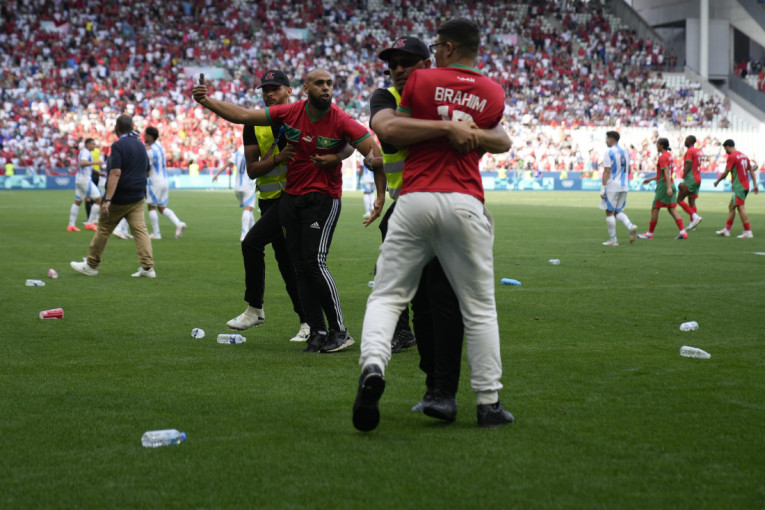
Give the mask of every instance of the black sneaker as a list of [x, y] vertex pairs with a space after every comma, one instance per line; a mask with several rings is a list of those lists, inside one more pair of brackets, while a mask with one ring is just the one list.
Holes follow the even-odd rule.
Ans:
[[429, 399], [427, 394], [423, 401], [423, 413], [428, 416], [448, 422], [452, 422], [456, 419], [457, 413], [457, 405], [455, 396], [439, 389], [436, 389], [431, 392]]
[[412, 331], [408, 327], [406, 328], [397, 329], [394, 334], [391, 344], [392, 354], [398, 353], [405, 349], [411, 348], [416, 345], [416, 339]]
[[355, 343], [354, 339], [345, 331], [333, 331], [331, 330], [325, 342], [320, 349], [320, 353], [333, 353], [341, 351], [347, 348]]
[[477, 418], [478, 426], [490, 428], [498, 427], [504, 425], [514, 423], [514, 418], [512, 414], [503, 408], [502, 404], [498, 401], [497, 403], [488, 405], [477, 405]]
[[320, 349], [327, 339], [327, 331], [320, 331], [316, 332], [312, 331], [307, 341], [307, 347], [301, 352], [306, 352], [311, 353], [320, 352]]
[[378, 405], [379, 400], [385, 389], [385, 380], [380, 366], [373, 364], [364, 367], [359, 382], [359, 386], [357, 396], [353, 406], [353, 424], [356, 429], [363, 432], [367, 432], [376, 428], [379, 423], [380, 417]]

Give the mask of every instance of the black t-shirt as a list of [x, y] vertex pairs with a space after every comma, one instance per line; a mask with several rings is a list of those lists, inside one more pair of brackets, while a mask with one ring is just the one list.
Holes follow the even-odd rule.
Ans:
[[109, 170], [119, 168], [121, 172], [117, 187], [111, 199], [114, 204], [122, 205], [135, 203], [145, 198], [147, 182], [147, 177], [150, 167], [150, 161], [144, 144], [133, 134], [122, 136], [112, 145], [108, 164]]
[[[259, 145], [254, 130], [254, 126], [244, 125], [242, 131], [242, 141], [244, 146]], [[277, 145], [280, 151], [286, 146], [287, 141], [283, 133], [279, 136], [281, 125], [276, 126], [271, 126], [272, 133], [275, 140], [277, 140]], [[270, 148], [261, 149], [261, 159], [267, 153]]]
[[[371, 121], [378, 112], [385, 109], [390, 109], [397, 110], [397, 105], [396, 100], [392, 93], [386, 89], [379, 88], [375, 90], [370, 99], [370, 129], [371, 127]], [[394, 154], [399, 151], [397, 148], [380, 140], [382, 151], [387, 154]]]

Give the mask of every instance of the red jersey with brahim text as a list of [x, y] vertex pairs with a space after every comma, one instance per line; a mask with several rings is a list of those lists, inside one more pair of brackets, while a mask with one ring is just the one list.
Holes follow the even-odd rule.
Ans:
[[684, 157], [684, 161], [690, 161], [692, 164], [692, 172], [693, 178], [696, 183], [701, 183], [700, 168], [700, 159], [698, 151], [694, 146], [687, 149]]
[[342, 194], [342, 164], [327, 168], [318, 167], [311, 161], [310, 156], [337, 153], [341, 151], [347, 143], [358, 143], [370, 135], [369, 131], [334, 104], [317, 118], [311, 116], [307, 109], [308, 99], [287, 105], [276, 105], [266, 108], [266, 115], [270, 122], [284, 125], [284, 134], [288, 142], [296, 146], [296, 156], [288, 166], [285, 192], [294, 195], [302, 195], [312, 192], [320, 192], [339, 199]]
[[735, 189], [737, 180], [742, 189], [748, 191], [750, 187], [748, 170], [750, 166], [750, 162], [748, 157], [739, 151], [735, 151], [728, 155], [726, 165], [726, 170], [730, 170], [734, 174], [731, 181]]
[[[459, 65], [452, 65], [444, 68], [415, 70], [408, 79], [398, 108], [401, 112], [408, 113], [414, 118], [430, 120], [473, 121], [481, 129], [495, 128], [503, 115], [505, 94], [501, 86], [475, 69]], [[411, 145], [403, 169], [403, 180], [401, 194], [424, 191], [431, 192], [453, 192], [469, 194], [484, 202], [484, 192], [478, 163], [482, 154], [477, 150], [466, 153], [459, 153], [451, 148], [446, 138], [442, 137]]]

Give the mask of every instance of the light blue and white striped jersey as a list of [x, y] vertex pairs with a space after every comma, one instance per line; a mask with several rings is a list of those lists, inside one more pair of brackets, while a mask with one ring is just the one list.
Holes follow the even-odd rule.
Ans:
[[606, 151], [603, 162], [604, 168], [610, 168], [611, 174], [606, 186], [608, 191], [614, 192], [623, 191], [628, 191], [629, 182], [630, 160], [629, 152], [625, 150], [618, 145], [614, 145]]
[[165, 151], [159, 142], [155, 142], [147, 148], [147, 151], [151, 165], [150, 178], [153, 182], [157, 182], [167, 180], [167, 175]]
[[242, 190], [252, 188], [254, 185], [247, 173], [246, 159], [245, 158], [243, 147], [240, 147], [232, 157], [231, 161], [235, 167], [235, 171], [237, 172], [235, 184], [235, 189]]
[[82, 148], [78, 156], [78, 170], [76, 178], [91, 179], [92, 170], [93, 166], [83, 166], [81, 163], [82, 161], [93, 162], [92, 152], [86, 148]]

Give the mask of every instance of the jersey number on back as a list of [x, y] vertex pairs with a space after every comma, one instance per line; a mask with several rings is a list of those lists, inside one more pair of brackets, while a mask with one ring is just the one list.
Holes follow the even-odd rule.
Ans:
[[448, 105], [439, 105], [437, 108], [437, 112], [440, 117], [444, 120], [460, 121], [464, 121], [473, 122], [473, 117], [469, 114], [465, 112], [456, 109], [452, 111], [450, 116]]

